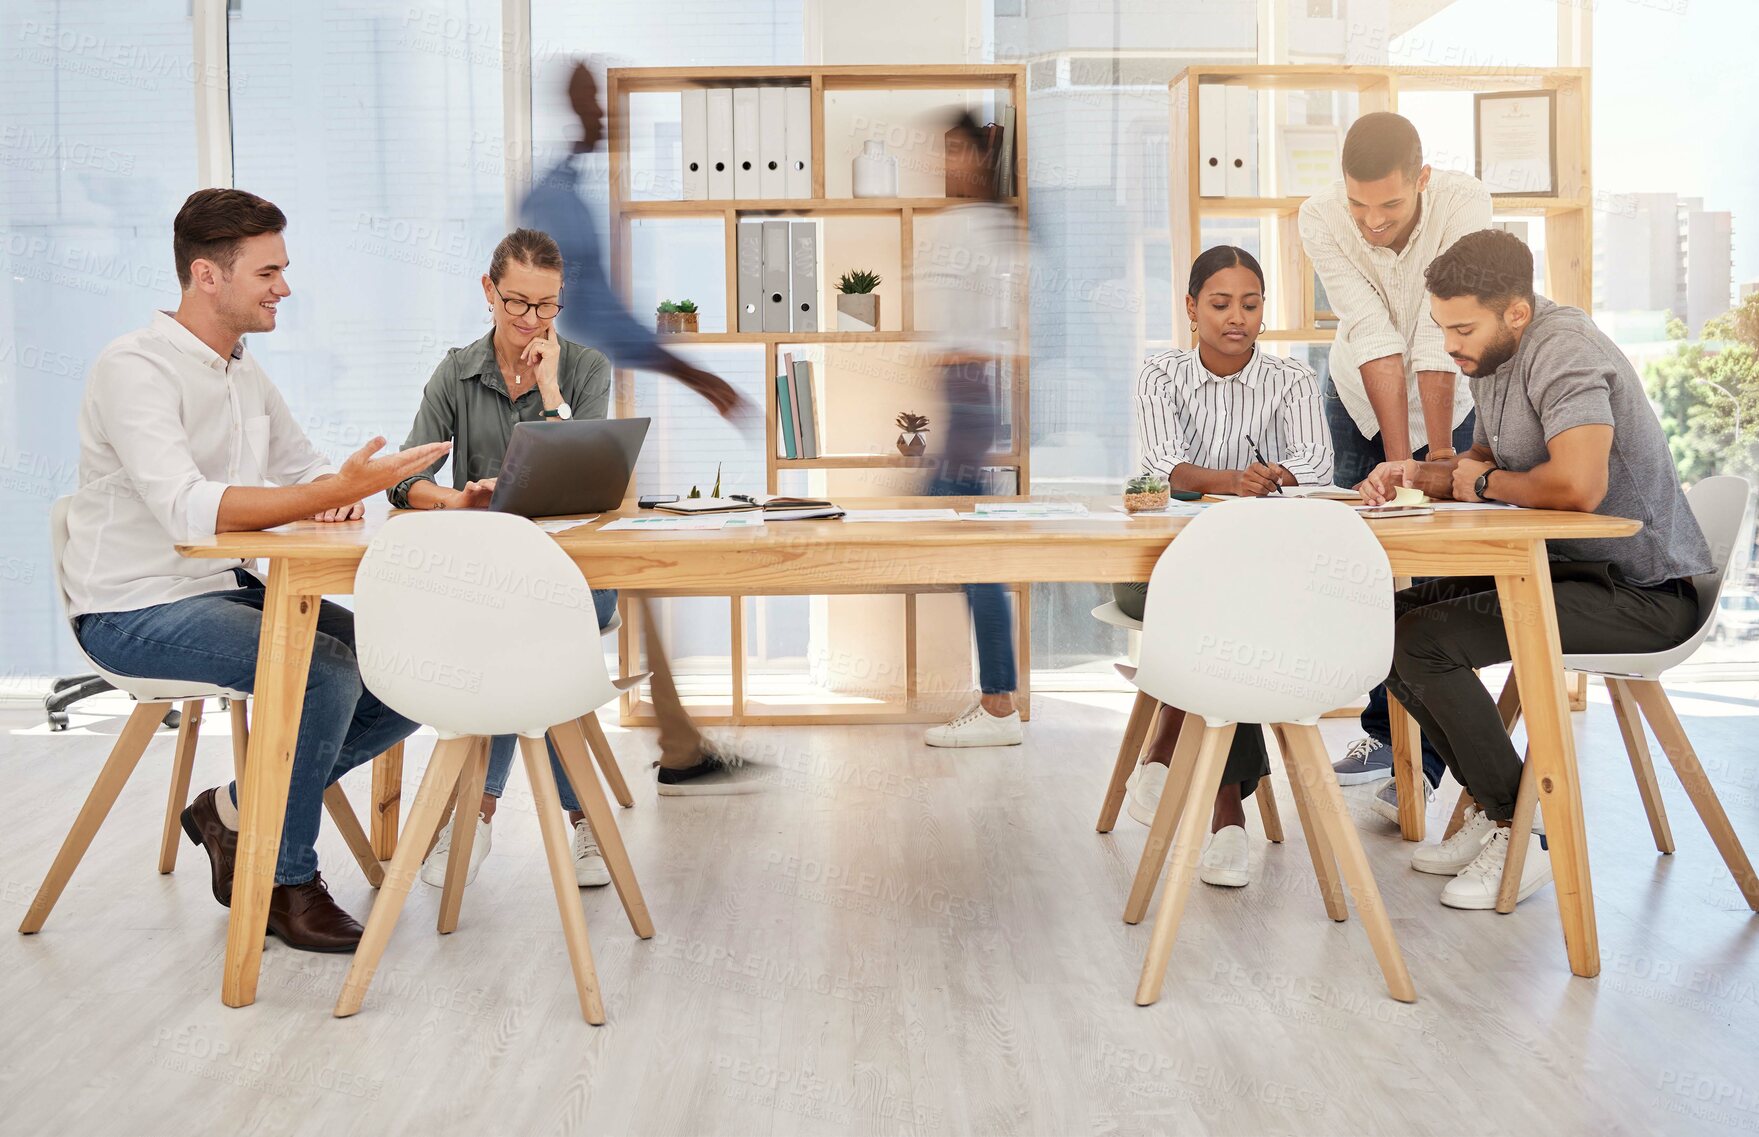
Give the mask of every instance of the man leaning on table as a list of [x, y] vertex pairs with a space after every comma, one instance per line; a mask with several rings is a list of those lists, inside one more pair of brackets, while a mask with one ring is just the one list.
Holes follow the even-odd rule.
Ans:
[[[80, 487], [71, 502], [63, 570], [77, 637], [86, 653], [105, 669], [124, 675], [199, 682], [249, 692], [254, 686], [265, 586], [242, 560], [180, 557], [175, 545], [304, 520], [347, 522], [362, 516], [362, 499], [385, 490], [446, 453], [447, 442], [378, 457], [379, 437], [334, 468], [301, 431], [279, 392], [243, 345], [245, 333], [274, 331], [279, 303], [288, 297], [285, 216], [274, 204], [241, 190], [204, 189], [189, 196], [174, 221], [174, 258], [182, 290], [179, 306], [109, 344], [93, 363], [80, 409]], [[352, 613], [327, 601], [322, 606], [307, 680], [267, 929], [294, 949], [352, 952], [362, 927], [332, 899], [319, 872], [315, 848], [325, 787], [416, 729], [363, 688], [354, 656]], [[236, 784], [204, 790], [182, 814], [184, 829], [209, 854], [215, 900], [229, 907], [238, 841]]]
[[[1484, 185], [1469, 175], [1427, 167], [1417, 130], [1407, 119], [1388, 111], [1360, 116], [1347, 133], [1342, 154], [1342, 181], [1305, 201], [1298, 215], [1302, 242], [1339, 320], [1322, 399], [1333, 444], [1335, 484], [1355, 488], [1381, 463], [1416, 458], [1443, 459], [1472, 444], [1473, 407], [1469, 391], [1460, 383], [1426, 303], [1423, 271], [1436, 256], [1464, 234], [1489, 227], [1492, 201]], [[1391, 730], [1385, 688], [1376, 687], [1360, 720], [1364, 733], [1334, 766], [1341, 784], [1381, 781], [1370, 802], [1377, 814], [1398, 821], [1396, 789], [1391, 777]], [[1442, 760], [1425, 738], [1422, 762], [1431, 795], [1444, 772]]]
[[[1473, 446], [1453, 459], [1393, 464], [1376, 471], [1362, 487], [1366, 500], [1382, 503], [1399, 484], [1416, 486], [1433, 497], [1585, 512], [1642, 520], [1643, 529], [1631, 537], [1548, 541], [1558, 631], [1563, 653], [1648, 653], [1673, 647], [1691, 635], [1699, 615], [1692, 575], [1711, 569], [1711, 552], [1680, 487], [1664, 435], [1632, 364], [1584, 312], [1534, 295], [1532, 252], [1512, 234], [1488, 229], [1464, 236], [1427, 268], [1430, 305], [1450, 355], [1468, 377], [1479, 412]], [[1473, 670], [1511, 659], [1493, 578], [1450, 577], [1426, 582], [1396, 594], [1394, 659], [1387, 686], [1416, 719], [1476, 803], [1453, 838], [1415, 850], [1413, 869], [1454, 877], [1443, 890], [1443, 905], [1486, 910], [1495, 905], [1522, 766], [1489, 693]], [[1543, 846], [1527, 853], [1517, 898], [1523, 899], [1552, 878]]]

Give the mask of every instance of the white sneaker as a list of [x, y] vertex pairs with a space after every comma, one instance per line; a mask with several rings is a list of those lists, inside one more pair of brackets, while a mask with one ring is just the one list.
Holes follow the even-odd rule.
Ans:
[[1462, 825], [1454, 835], [1435, 845], [1424, 844], [1414, 850], [1411, 864], [1415, 871], [1447, 876], [1456, 876], [1475, 860], [1498, 826], [1476, 805], [1469, 807]]
[[[456, 812], [440, 832], [437, 842], [422, 866], [419, 875], [423, 882], [434, 887], [444, 887], [454, 824], [456, 819]], [[478, 813], [476, 830], [472, 846], [466, 880], [467, 885], [473, 882], [481, 865], [489, 853], [492, 842], [492, 824]]]
[[1198, 877], [1206, 884], [1224, 887], [1243, 887], [1249, 883], [1250, 875], [1247, 832], [1242, 826], [1228, 826], [1208, 836], [1201, 854]]
[[1023, 741], [1022, 725], [1017, 711], [1002, 717], [993, 716], [977, 701], [966, 711], [946, 724], [928, 729], [925, 733], [924, 743], [932, 747], [987, 747], [1021, 745]]
[[1169, 772], [1168, 765], [1155, 762], [1146, 762], [1138, 765], [1127, 782], [1126, 791], [1127, 812], [1131, 818], [1145, 825], [1152, 825], [1154, 820]]
[[[1509, 829], [1497, 826], [1490, 838], [1474, 860], [1456, 877], [1445, 886], [1441, 895], [1441, 904], [1452, 908], [1471, 910], [1487, 910], [1495, 908], [1509, 844]], [[1524, 861], [1522, 875], [1516, 901], [1523, 900], [1553, 878], [1548, 853], [1537, 840], [1530, 841]]]
[[[1399, 813], [1396, 777], [1388, 777], [1379, 783], [1369, 801], [1370, 807], [1374, 813], [1395, 825], [1399, 824]], [[1436, 795], [1436, 787], [1428, 782], [1426, 773], [1419, 776], [1426, 792], [1425, 805], [1433, 802]]]
[[580, 887], [597, 887], [609, 884], [611, 877], [588, 823], [585, 818], [574, 825], [573, 858], [577, 882]]

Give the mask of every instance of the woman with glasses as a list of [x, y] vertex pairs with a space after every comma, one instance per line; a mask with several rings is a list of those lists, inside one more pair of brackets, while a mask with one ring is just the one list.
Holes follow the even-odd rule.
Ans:
[[[559, 337], [552, 324], [562, 307], [563, 260], [556, 242], [542, 231], [519, 228], [498, 243], [481, 284], [493, 326], [479, 341], [449, 350], [429, 381], [404, 449], [430, 442], [452, 441], [450, 489], [434, 480], [444, 460], [392, 488], [387, 495], [396, 508], [429, 509], [481, 508], [488, 505], [515, 423], [557, 419], [606, 417], [611, 387], [611, 365], [602, 352]], [[552, 744], [550, 754], [562, 804], [575, 828], [574, 857], [577, 880], [584, 887], [609, 883], [609, 873]], [[490, 847], [492, 818], [514, 762], [515, 736], [494, 737], [468, 874], [472, 879]], [[421, 880], [436, 887], [443, 886], [453, 824], [466, 812], [461, 802], [421, 870]], [[616, 613], [617, 592], [593, 590], [600, 627], [608, 625]]]

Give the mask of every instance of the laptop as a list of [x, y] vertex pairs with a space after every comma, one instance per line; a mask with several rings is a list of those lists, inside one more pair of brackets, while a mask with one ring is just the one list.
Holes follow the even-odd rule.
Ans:
[[488, 508], [532, 518], [604, 513], [620, 508], [651, 420], [647, 418], [628, 418], [516, 423]]

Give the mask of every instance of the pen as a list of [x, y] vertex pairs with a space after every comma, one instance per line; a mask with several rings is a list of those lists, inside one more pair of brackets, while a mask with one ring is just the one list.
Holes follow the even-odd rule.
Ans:
[[[1271, 465], [1265, 458], [1255, 441], [1248, 435], [1246, 440], [1252, 449], [1255, 460], [1261, 465], [1268, 467]], [[1282, 488], [1279, 480], [1273, 483], [1273, 492], [1282, 496]]]

